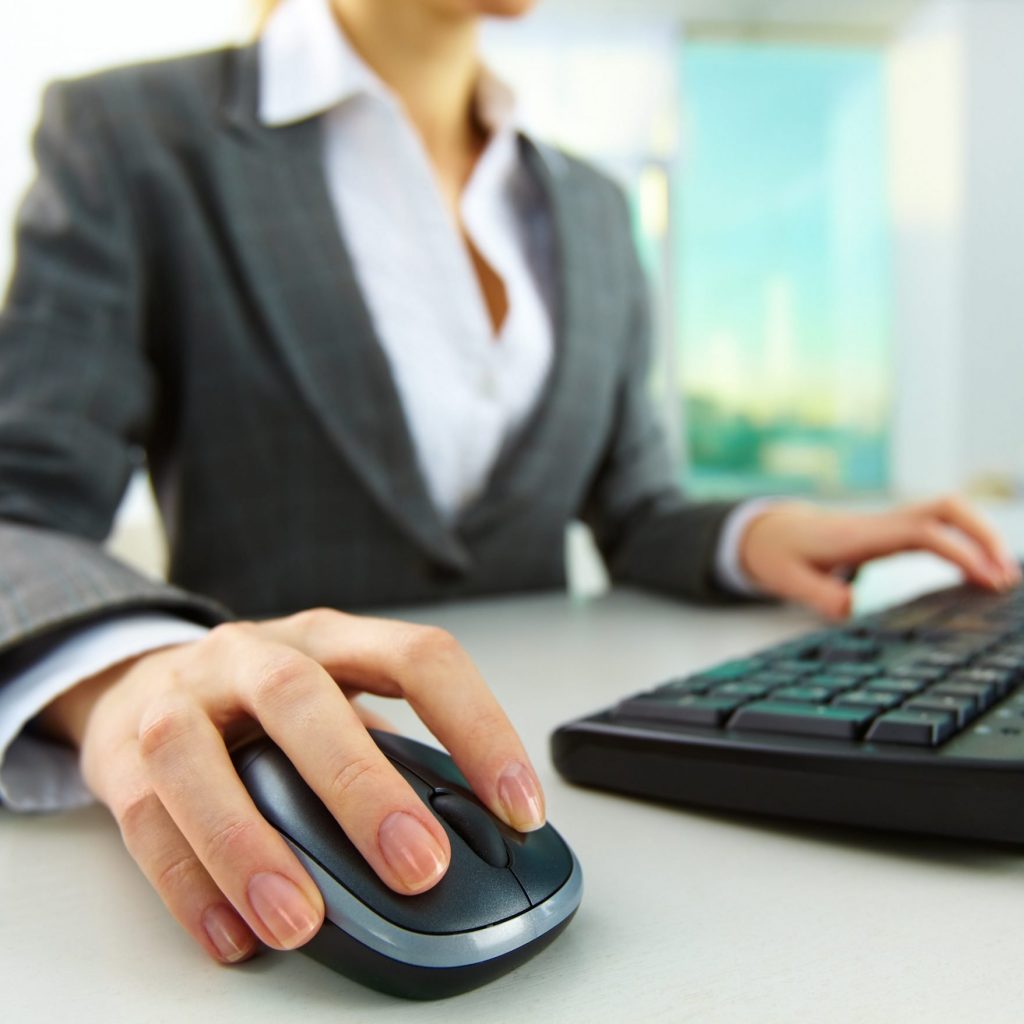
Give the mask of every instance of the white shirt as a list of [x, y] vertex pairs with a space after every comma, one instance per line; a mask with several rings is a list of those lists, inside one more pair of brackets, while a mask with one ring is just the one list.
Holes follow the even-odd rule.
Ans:
[[539, 267], [524, 228], [523, 204], [537, 186], [520, 156], [511, 91], [485, 71], [477, 88], [477, 116], [490, 135], [460, 198], [459, 215], [467, 238], [504, 283], [509, 308], [497, 336], [453, 212], [446, 206], [425, 148], [397, 99], [349, 43], [325, 0], [287, 0], [273, 12], [261, 39], [259, 115], [262, 123], [275, 127], [323, 115], [325, 171], [331, 199], [349, 245], [356, 277], [393, 375], [427, 486], [436, 507], [450, 520], [478, 494], [502, 448], [537, 404], [552, 363], [554, 316], [540, 284], [553, 279], [552, 251]]
[[[538, 402], [553, 359], [555, 255], [550, 231], [546, 247], [526, 232], [524, 211], [536, 201], [536, 188], [520, 156], [510, 91], [484, 71], [477, 90], [477, 114], [492, 134], [459, 200], [463, 231], [504, 283], [509, 306], [506, 317], [496, 335], [467, 250], [436, 182], [426, 152], [395, 97], [350, 46], [324, 0], [287, 0], [272, 13], [260, 41], [260, 119], [271, 127], [322, 115], [324, 169], [334, 210], [381, 345], [389, 361], [428, 489], [438, 509], [451, 520], [479, 492], [501, 450]], [[164, 614], [141, 613], [82, 629], [12, 681], [0, 681], [0, 802], [13, 810], [53, 810], [90, 801], [71, 751], [28, 735], [24, 727], [46, 705], [75, 684], [127, 658], [161, 646], [194, 640], [204, 629]], [[741, 593], [752, 591], [739, 566], [738, 543], [746, 524], [763, 506], [750, 501], [735, 510], [725, 524], [716, 557], [719, 580]]]

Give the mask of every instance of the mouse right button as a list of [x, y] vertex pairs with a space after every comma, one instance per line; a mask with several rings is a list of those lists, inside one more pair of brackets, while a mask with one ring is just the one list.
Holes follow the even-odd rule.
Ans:
[[544, 901], [565, 884], [571, 873], [573, 864], [571, 855], [564, 841], [552, 826], [547, 825], [537, 831], [520, 835], [507, 842], [510, 853], [510, 868], [526, 894], [531, 904], [535, 906]]

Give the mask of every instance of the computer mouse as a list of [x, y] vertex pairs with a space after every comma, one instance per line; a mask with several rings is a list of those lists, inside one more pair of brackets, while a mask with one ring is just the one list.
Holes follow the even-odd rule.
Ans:
[[281, 832], [321, 891], [327, 911], [320, 931], [302, 950], [329, 967], [361, 983], [390, 994], [417, 999], [440, 998], [464, 992], [499, 977], [541, 951], [568, 925], [582, 898], [582, 871], [573, 853], [551, 825], [521, 835], [486, 810], [447, 753], [411, 739], [371, 729], [373, 739], [446, 830], [451, 846], [451, 862], [443, 879], [429, 891], [412, 897], [395, 893], [381, 881], [280, 749], [263, 736], [232, 752], [237, 771], [262, 815]]

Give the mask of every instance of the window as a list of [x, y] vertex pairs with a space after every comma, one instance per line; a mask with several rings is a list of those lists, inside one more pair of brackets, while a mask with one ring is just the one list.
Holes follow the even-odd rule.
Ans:
[[682, 399], [686, 481], [693, 491], [719, 494], [758, 491], [833, 493], [881, 490], [887, 482], [886, 455], [890, 397], [889, 360], [889, 275], [884, 58], [880, 51], [691, 42], [682, 57], [683, 148], [674, 180], [672, 307], [675, 315], [678, 356], [677, 395]]
[[632, 192], [639, 246], [654, 287], [661, 356], [653, 385], [686, 489], [695, 494], [734, 495], [764, 492], [823, 494], [880, 491], [886, 487], [890, 403], [889, 218], [887, 191], [885, 57], [882, 48], [680, 41], [668, 27], [584, 31], [578, 26], [495, 37], [494, 61], [517, 85], [532, 130], [604, 165]]

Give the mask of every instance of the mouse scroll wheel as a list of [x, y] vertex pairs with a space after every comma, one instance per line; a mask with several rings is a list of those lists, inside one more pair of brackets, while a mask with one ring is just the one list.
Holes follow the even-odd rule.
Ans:
[[430, 799], [432, 808], [451, 828], [482, 860], [496, 868], [508, 867], [509, 853], [502, 837], [488, 812], [465, 798], [446, 790], [435, 790]]

